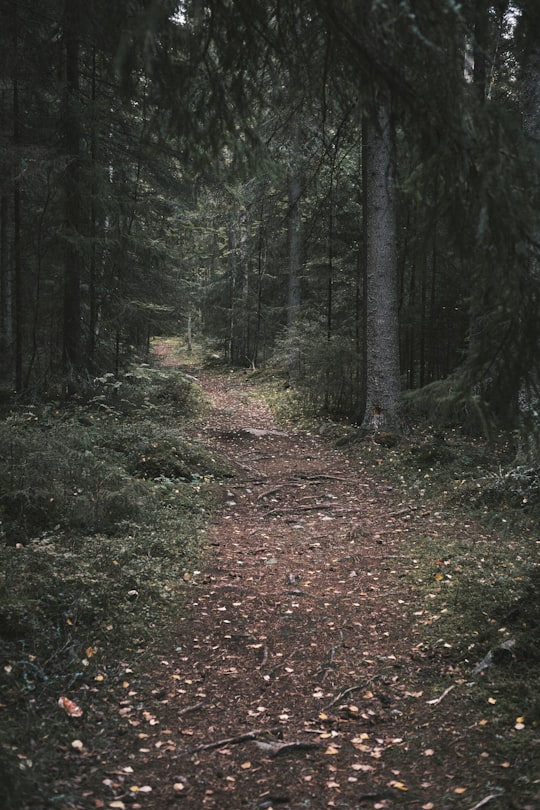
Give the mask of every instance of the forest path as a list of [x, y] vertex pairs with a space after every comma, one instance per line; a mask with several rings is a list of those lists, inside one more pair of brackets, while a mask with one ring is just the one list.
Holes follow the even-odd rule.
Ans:
[[[488, 755], [484, 730], [467, 724], [467, 689], [464, 678], [444, 661], [444, 643], [431, 650], [424, 641], [422, 624], [430, 619], [405, 575], [414, 567], [406, 546], [411, 532], [426, 531], [424, 515], [390, 489], [377, 485], [361, 467], [308, 431], [280, 429], [246, 377], [238, 373], [222, 374], [192, 370], [213, 402], [213, 412], [194, 430], [197, 438], [229, 458], [239, 474], [223, 486], [223, 503], [208, 531], [205, 570], [186, 573], [187, 613], [156, 671], [140, 677], [147, 685], [137, 721], [130, 711], [131, 729], [115, 740], [116, 803], [101, 806], [153, 808], [186, 807], [212, 810], [330, 808], [443, 808], [512, 807], [499, 794], [501, 766]], [[166, 342], [157, 347], [164, 365], [175, 364]], [[119, 784], [143, 786], [142, 791], [118, 793]]]

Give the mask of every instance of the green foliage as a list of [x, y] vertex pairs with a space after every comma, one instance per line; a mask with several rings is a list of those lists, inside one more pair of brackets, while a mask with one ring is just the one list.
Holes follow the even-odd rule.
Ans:
[[207, 407], [193, 382], [174, 370], [160, 370], [146, 365], [133, 367], [125, 379], [101, 378], [94, 397], [79, 405], [26, 407], [10, 414], [0, 426], [2, 538], [0, 549], [0, 683], [3, 707], [0, 728], [0, 765], [6, 800], [10, 810], [27, 795], [37, 798], [57, 764], [58, 750], [49, 743], [52, 734], [58, 740], [73, 732], [57, 705], [58, 696], [94, 688], [96, 678], [116, 674], [122, 658], [132, 656], [134, 646], [146, 643], [158, 623], [165, 633], [182, 607], [182, 594], [187, 585], [183, 575], [197, 568], [202, 530], [215, 501], [215, 478], [229, 473], [225, 464], [183, 436], [183, 428]]
[[361, 361], [355, 342], [355, 338], [351, 322], [346, 322], [336, 334], [328, 335], [326, 324], [322, 319], [306, 317], [277, 341], [272, 363], [276, 365], [285, 373], [295, 389], [295, 394], [306, 412], [338, 416], [351, 416], [356, 414], [360, 392], [360, 367]]

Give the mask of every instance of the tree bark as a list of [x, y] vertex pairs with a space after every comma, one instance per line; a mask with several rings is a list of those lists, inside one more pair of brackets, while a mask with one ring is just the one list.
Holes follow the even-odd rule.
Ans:
[[[540, 345], [537, 345], [535, 354], [536, 366], [530, 369], [527, 378], [523, 380], [519, 394], [519, 441], [517, 459], [518, 463], [526, 465], [537, 465], [540, 460]], [[536, 36], [530, 36], [528, 51], [525, 58], [523, 73], [522, 96], [523, 122], [524, 130], [532, 145], [537, 165], [540, 161], [540, 42], [537, 35], [540, 30], [540, 14], [537, 10], [533, 15], [531, 34], [536, 29]], [[530, 260], [530, 273], [536, 284], [540, 284], [540, 225], [537, 221], [535, 230], [530, 235], [532, 250]]]
[[366, 382], [366, 401], [362, 427], [371, 432], [381, 430], [395, 430], [400, 428], [400, 401], [401, 395], [399, 351], [397, 260], [394, 186], [393, 145], [389, 98], [381, 91], [376, 91], [372, 114], [365, 122], [364, 154], [366, 186], [364, 190], [366, 197], [365, 215], [366, 263], [365, 315], [366, 321], [365, 368]]
[[77, 0], [66, 0], [64, 15], [65, 61], [66, 73], [66, 91], [64, 117], [64, 133], [67, 161], [65, 172], [65, 224], [66, 234], [64, 260], [63, 343], [63, 369], [66, 392], [72, 394], [77, 387], [77, 383], [82, 367], [81, 332], [81, 254], [77, 243], [80, 232], [81, 216], [80, 161], [81, 157], [79, 107], [79, 75], [78, 4]]

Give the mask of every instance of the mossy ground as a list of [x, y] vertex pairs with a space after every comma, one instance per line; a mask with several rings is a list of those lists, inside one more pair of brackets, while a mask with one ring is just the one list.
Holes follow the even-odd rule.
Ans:
[[213, 506], [217, 479], [227, 472], [225, 466], [201, 445], [185, 438], [185, 428], [209, 408], [199, 388], [182, 372], [140, 362], [118, 379], [108, 375], [95, 381], [91, 395], [76, 403], [47, 402], [19, 407], [7, 413], [0, 427], [0, 529], [2, 536], [0, 559], [0, 771], [5, 807], [19, 807], [25, 796], [37, 796], [53, 775], [66, 767], [63, 753], [73, 742], [69, 718], [58, 708], [57, 699], [83, 687], [91, 690], [106, 681], [113, 671], [128, 669], [160, 635], [166, 635], [182, 608], [183, 577], [200, 563], [201, 537]]

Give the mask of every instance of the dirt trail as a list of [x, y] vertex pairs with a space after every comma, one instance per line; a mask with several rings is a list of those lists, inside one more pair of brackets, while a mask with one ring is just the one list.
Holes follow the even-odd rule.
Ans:
[[[422, 515], [390, 489], [381, 488], [343, 454], [307, 432], [281, 430], [246, 380], [237, 374], [219, 376], [197, 371], [198, 380], [214, 401], [214, 411], [197, 429], [198, 438], [233, 460], [239, 475], [223, 486], [223, 504], [209, 531], [204, 571], [187, 573], [188, 613], [154, 673], [134, 675], [133, 691], [141, 696], [140, 713], [129, 713], [122, 734], [113, 731], [110, 787], [113, 792], [102, 805], [150, 808], [184, 807], [217, 810], [248, 808], [439, 808], [515, 807], [501, 792], [501, 768], [489, 755], [482, 729], [467, 726], [467, 686], [445, 662], [443, 654], [426, 648], [416, 614], [419, 608], [404, 576], [411, 562], [406, 550], [409, 533], [422, 530]], [[129, 784], [146, 788], [129, 796]]]

